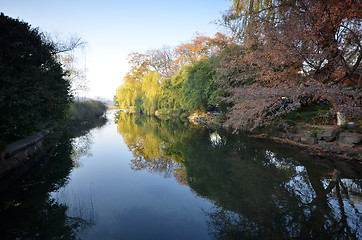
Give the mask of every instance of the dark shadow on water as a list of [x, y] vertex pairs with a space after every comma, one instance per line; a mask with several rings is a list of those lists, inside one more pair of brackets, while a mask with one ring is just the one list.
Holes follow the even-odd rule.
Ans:
[[[90, 130], [95, 127], [101, 127], [106, 123], [106, 119], [98, 119], [97, 121], [88, 123], [68, 131], [57, 134], [53, 134], [47, 139], [45, 144], [49, 149], [49, 153], [42, 162], [30, 168], [22, 179], [15, 182], [6, 182], [6, 178], [0, 184], [12, 184], [6, 187], [1, 186], [0, 199], [0, 239], [77, 239], [77, 231], [88, 227], [94, 223], [92, 218], [85, 218], [81, 215], [77, 216], [69, 216], [68, 211], [69, 207], [65, 204], [61, 204], [51, 197], [50, 193], [56, 191], [62, 187], [67, 183], [69, 175], [73, 168], [77, 166], [73, 155], [78, 155], [87, 154], [92, 143], [88, 141], [81, 143], [74, 144], [74, 139], [89, 136], [85, 139], [90, 139]], [[93, 212], [93, 208], [86, 211]]]

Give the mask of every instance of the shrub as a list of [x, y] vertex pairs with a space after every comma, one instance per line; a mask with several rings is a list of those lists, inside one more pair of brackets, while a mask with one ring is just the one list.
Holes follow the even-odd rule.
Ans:
[[76, 101], [71, 104], [71, 120], [74, 122], [78, 122], [76, 123], [92, 120], [98, 118], [102, 116], [106, 110], [106, 108], [105, 104], [100, 101], [92, 100], [88, 100], [90, 101]]
[[54, 44], [44, 40], [42, 33], [32, 27], [27, 23], [8, 17], [1, 13], [0, 16], [0, 118], [0, 130], [1, 134], [0, 141], [14, 140], [31, 134], [48, 127], [53, 127], [65, 119], [71, 98], [69, 82], [64, 77], [64, 72], [60, 64], [54, 56], [55, 48]]

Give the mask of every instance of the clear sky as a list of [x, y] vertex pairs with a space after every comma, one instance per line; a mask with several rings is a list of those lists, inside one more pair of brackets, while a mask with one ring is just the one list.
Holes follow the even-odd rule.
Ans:
[[90, 97], [100, 97], [112, 99], [125, 74], [130, 69], [126, 59], [130, 52], [143, 52], [149, 49], [157, 49], [166, 46], [174, 47], [182, 43], [190, 41], [196, 32], [212, 36], [218, 31], [223, 32], [222, 28], [212, 22], [220, 18], [223, 11], [227, 10], [231, 3], [224, 0], [140, 0], [136, 1], [128, 0], [65, 0], [61, 1], [49, 0], [0, 0], [0, 11], [9, 16], [27, 22], [33, 27], [38, 27], [42, 31], [68, 36], [74, 34], [80, 36], [87, 44], [85, 50], [81, 51], [79, 64], [87, 67], [87, 77], [89, 84], [89, 90], [87, 94]]

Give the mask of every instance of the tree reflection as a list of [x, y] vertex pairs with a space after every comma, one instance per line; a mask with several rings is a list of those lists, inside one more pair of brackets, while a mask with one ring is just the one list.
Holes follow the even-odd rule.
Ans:
[[[356, 192], [346, 191], [342, 194], [341, 189], [346, 189], [341, 178], [357, 178], [357, 170], [353, 176], [343, 174], [343, 169], [333, 170], [327, 186], [323, 186], [323, 174], [331, 171], [331, 167], [323, 159], [313, 159], [308, 156], [299, 156], [292, 153], [290, 149], [281, 147], [277, 145], [245, 138], [236, 139], [229, 135], [228, 140], [217, 159], [211, 160], [213, 156], [217, 156], [219, 152], [214, 152], [207, 146], [202, 153], [202, 144], [197, 141], [189, 146], [190, 156], [186, 161], [187, 176], [193, 180], [188, 183], [197, 193], [213, 201], [219, 208], [208, 214], [210, 218], [210, 230], [216, 239], [261, 238], [274, 238], [278, 239], [283, 237], [309, 239], [353, 239], [360, 235], [361, 227], [359, 221], [360, 213], [355, 207], [353, 202], [349, 200], [349, 196], [357, 196]], [[321, 161], [323, 165], [316, 165], [314, 161]], [[241, 150], [239, 146], [244, 146]], [[239, 143], [244, 140], [243, 144]]]
[[92, 140], [93, 138], [92, 134], [90, 130], [95, 128], [99, 128], [106, 124], [107, 121], [106, 118], [100, 118], [85, 123], [75, 129], [72, 129], [72, 136], [71, 140], [72, 146], [72, 150], [71, 157], [73, 161], [73, 166], [76, 168], [82, 167], [82, 164], [81, 159], [84, 157], [91, 157], [92, 155], [90, 152], [91, 145], [93, 144]]
[[89, 133], [79, 137], [72, 140], [72, 150], [71, 157], [73, 161], [73, 166], [76, 168], [82, 167], [82, 163], [81, 161], [82, 157], [91, 157], [92, 155], [90, 152], [91, 145], [93, 144], [92, 139], [92, 135]]
[[216, 239], [283, 239], [287, 238], [310, 239], [351, 239], [362, 238], [361, 227], [361, 181], [360, 177], [361, 167], [312, 157], [293, 148], [262, 140], [251, 139], [244, 136], [233, 135], [221, 131], [216, 135], [209, 130], [170, 120], [164, 121], [153, 118], [120, 113], [118, 121], [118, 131], [134, 155], [131, 166], [135, 171], [144, 169], [169, 176], [173, 175], [181, 184], [187, 185], [198, 195], [210, 200], [216, 206], [210, 211], [205, 213], [209, 218], [209, 232]]
[[134, 158], [132, 159], [130, 164], [132, 169], [136, 171], [147, 169], [149, 172], [162, 174], [166, 177], [169, 177], [173, 175], [179, 175], [181, 171], [181, 164], [184, 158], [183, 156], [183, 152], [180, 148], [182, 144], [183, 138], [186, 133], [185, 128], [182, 122], [173, 120], [163, 121], [155, 118], [139, 115], [135, 115], [123, 113], [117, 115], [118, 119], [118, 125], [117, 129], [132, 153]]
[[69, 174], [72, 168], [72, 161], [70, 157], [71, 151], [71, 143], [67, 137], [63, 137], [58, 143], [58, 147], [53, 151], [52, 157], [49, 158], [46, 165], [40, 168], [32, 169], [27, 176], [23, 183], [13, 188], [11, 193], [8, 196], [1, 199], [3, 206], [0, 212], [0, 223], [1, 234], [3, 239], [75, 239], [75, 230], [78, 226], [78, 219], [69, 218], [66, 214], [67, 206], [60, 204], [49, 198], [49, 192], [58, 189], [66, 183]]
[[[75, 151], [79, 151], [78, 156], [88, 151], [90, 147], [85, 144], [78, 148], [74, 148], [74, 142], [73, 137], [89, 133], [89, 129], [85, 126], [78, 131], [72, 130], [71, 133], [64, 133], [60, 136], [52, 135], [45, 144], [47, 146], [56, 146], [51, 149], [49, 156], [46, 156], [41, 165], [35, 166], [29, 170], [22, 180], [14, 182], [12, 179], [3, 179], [0, 185], [0, 239], [77, 239], [77, 232], [81, 229], [85, 228], [93, 224], [91, 220], [86, 218], [81, 214], [69, 216], [69, 206], [58, 202], [52, 197], [50, 193], [58, 190], [66, 184], [70, 173], [74, 166], [72, 157]], [[3, 186], [12, 186], [4, 189]], [[103, 125], [100, 123], [95, 126]]]

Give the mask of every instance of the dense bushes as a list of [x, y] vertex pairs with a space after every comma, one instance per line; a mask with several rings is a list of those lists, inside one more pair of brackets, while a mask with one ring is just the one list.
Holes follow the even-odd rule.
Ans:
[[[69, 119], [73, 122], [80, 122], [94, 119], [102, 116], [106, 109], [105, 105], [99, 101], [77, 102], [71, 103], [72, 97], [69, 81], [65, 77], [66, 75], [61, 64], [56, 56], [60, 52], [68, 51], [68, 49], [63, 49], [59, 50], [57, 43], [52, 42], [45, 38], [43, 34], [36, 29], [30, 27], [28, 23], [7, 17], [2, 12], [0, 15], [0, 133], [0, 143], [11, 141], [21, 138], [50, 127], [52, 128], [67, 124]], [[70, 49], [77, 46], [75, 45], [69, 48]]]
[[183, 93], [185, 101], [188, 103], [191, 111], [203, 110], [207, 110], [209, 106], [214, 105], [218, 105], [220, 102], [220, 96], [223, 95], [223, 89], [216, 83], [217, 75], [216, 71], [214, 69], [214, 57], [209, 59], [201, 60], [191, 66], [185, 84], [185, 92]]
[[55, 55], [56, 50], [54, 44], [44, 40], [43, 35], [36, 29], [31, 28], [29, 24], [6, 16], [2, 12], [0, 15], [0, 130], [1, 134], [0, 141], [6, 141], [20, 138], [47, 127], [56, 125], [66, 117], [71, 98], [69, 82], [64, 77], [64, 72], [60, 63], [56, 60]]
[[91, 120], [98, 118], [102, 116], [106, 110], [106, 106], [100, 101], [94, 100], [91, 100], [87, 101], [76, 101], [71, 104], [71, 109], [70, 113], [71, 115], [71, 119], [73, 123], [78, 123]]

